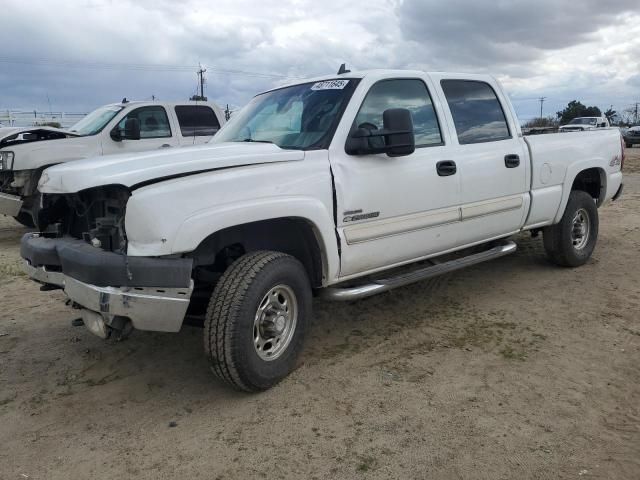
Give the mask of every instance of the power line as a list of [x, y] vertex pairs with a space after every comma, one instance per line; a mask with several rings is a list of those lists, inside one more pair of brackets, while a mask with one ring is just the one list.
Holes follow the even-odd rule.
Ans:
[[[165, 72], [192, 72], [195, 68], [199, 68], [199, 65], [178, 65], [156, 64], [128, 63], [86, 62], [44, 59], [45, 58], [23, 59], [8, 57], [0, 57], [0, 64], [16, 64], [38, 66], [110, 70], [160, 71]], [[215, 67], [208, 67], [209, 71], [214, 74], [220, 74], [237, 75], [262, 78], [299, 79], [304, 77], [293, 76], [235, 69], [226, 69]]]

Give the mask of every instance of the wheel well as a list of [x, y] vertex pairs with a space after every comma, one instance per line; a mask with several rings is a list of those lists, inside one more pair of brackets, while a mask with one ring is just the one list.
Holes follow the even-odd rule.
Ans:
[[603, 197], [604, 199], [605, 189], [604, 172], [598, 168], [590, 168], [580, 172], [576, 177], [573, 182], [571, 190], [579, 190], [587, 192], [593, 198], [598, 202], [598, 207], [602, 202]]
[[286, 253], [298, 259], [305, 268], [312, 286], [317, 287], [322, 285], [323, 271], [324, 273], [322, 252], [317, 236], [311, 223], [304, 219], [295, 217], [291, 218], [287, 217], [249, 223], [231, 227], [219, 231], [206, 238], [191, 255], [194, 259], [194, 268], [203, 267], [208, 270], [222, 273], [235, 260], [246, 253], [258, 250], [271, 250]]

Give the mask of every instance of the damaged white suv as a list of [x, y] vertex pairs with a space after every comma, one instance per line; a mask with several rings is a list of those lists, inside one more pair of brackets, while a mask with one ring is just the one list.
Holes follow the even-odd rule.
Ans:
[[206, 145], [79, 161], [47, 169], [40, 180], [42, 233], [25, 235], [20, 246], [27, 273], [47, 289], [63, 288], [73, 307], [80, 309], [86, 326], [99, 336], [125, 335], [133, 329], [178, 332], [186, 319], [204, 324], [204, 345], [213, 373], [236, 388], [249, 391], [268, 389], [294, 369], [310, 324], [313, 292], [334, 300], [354, 300], [514, 252], [516, 245], [509, 237], [524, 230], [542, 231], [547, 255], [558, 265], [576, 267], [589, 260], [598, 237], [598, 207], [621, 194], [624, 149], [618, 129], [523, 137], [512, 106], [498, 82], [492, 76], [402, 71], [342, 73], [279, 88], [258, 95]]

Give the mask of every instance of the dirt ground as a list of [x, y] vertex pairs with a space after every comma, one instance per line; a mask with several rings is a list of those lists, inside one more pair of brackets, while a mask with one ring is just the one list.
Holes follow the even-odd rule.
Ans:
[[25, 230], [6, 218], [0, 221], [0, 479], [238, 479], [261, 478], [308, 479], [419, 479], [640, 478], [640, 147], [629, 151], [623, 198], [601, 209], [600, 239], [592, 260], [580, 269], [559, 269], [546, 261], [541, 240], [520, 235], [516, 254], [457, 273], [350, 304], [315, 303], [315, 321], [300, 368], [273, 390], [257, 395], [239, 394], [216, 382], [203, 358], [202, 329], [186, 326], [178, 335], [137, 332], [125, 342], [107, 343], [69, 322], [76, 316], [63, 305], [63, 293], [42, 292], [20, 272], [18, 243]]

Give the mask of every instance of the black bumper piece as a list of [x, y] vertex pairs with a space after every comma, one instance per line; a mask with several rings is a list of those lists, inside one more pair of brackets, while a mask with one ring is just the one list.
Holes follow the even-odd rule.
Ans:
[[58, 238], [46, 238], [31, 234], [25, 234], [21, 241], [21, 256], [35, 267], [45, 266], [50, 270], [61, 271], [63, 274], [82, 282], [101, 287], [125, 287], [188, 288], [191, 281], [192, 259], [182, 258], [172, 258], [134, 257], [106, 251], [96, 248], [81, 240], [68, 237]]

